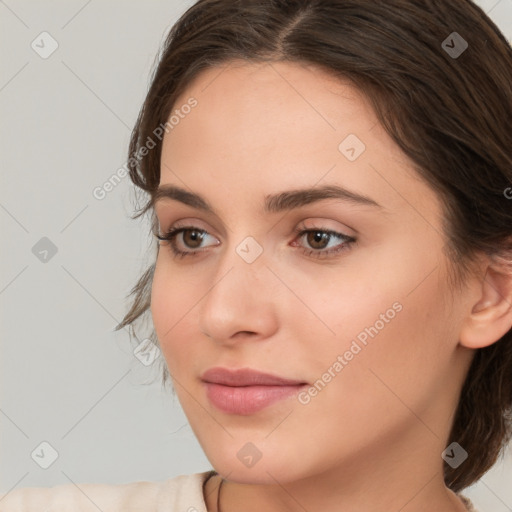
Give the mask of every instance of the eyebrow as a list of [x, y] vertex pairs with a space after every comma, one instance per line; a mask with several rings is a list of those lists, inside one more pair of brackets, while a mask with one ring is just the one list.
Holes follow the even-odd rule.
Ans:
[[[371, 198], [349, 190], [343, 187], [335, 185], [325, 185], [327, 186], [291, 190], [265, 196], [264, 213], [275, 213], [298, 208], [319, 201], [329, 199], [337, 199], [351, 203], [383, 209], [384, 207]], [[176, 200], [192, 207], [214, 215], [218, 216], [214, 209], [205, 198], [198, 194], [193, 193], [174, 185], [162, 185], [154, 192], [151, 202], [153, 208], [158, 203], [168, 200]]]

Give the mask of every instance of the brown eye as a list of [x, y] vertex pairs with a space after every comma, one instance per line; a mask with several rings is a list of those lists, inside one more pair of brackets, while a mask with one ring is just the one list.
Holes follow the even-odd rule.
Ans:
[[194, 249], [199, 248], [204, 237], [204, 233], [200, 231], [193, 229], [187, 229], [182, 231], [183, 235], [182, 237], [184, 244], [189, 248]]
[[[355, 238], [332, 230], [320, 228], [314, 229], [301, 229], [299, 226], [295, 231], [298, 235], [299, 244], [295, 241], [291, 244], [294, 246], [301, 245], [303, 253], [308, 256], [312, 256], [316, 258], [325, 258], [334, 256], [339, 253], [350, 248], [351, 245], [356, 242]], [[334, 246], [331, 242], [335, 242]]]
[[325, 248], [326, 244], [330, 241], [331, 235], [325, 232], [321, 231], [309, 231], [307, 234], [307, 242], [312, 248], [321, 250]]
[[198, 255], [206, 249], [206, 247], [201, 247], [202, 242], [209, 236], [212, 236], [206, 231], [193, 226], [189, 226], [185, 227], [171, 227], [163, 236], [155, 235], [159, 240], [169, 243], [171, 252], [175, 257], [181, 258]]

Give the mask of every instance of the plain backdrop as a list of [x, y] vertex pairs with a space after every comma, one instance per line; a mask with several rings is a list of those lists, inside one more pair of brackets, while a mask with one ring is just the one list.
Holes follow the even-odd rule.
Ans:
[[[45, 0], [0, 0], [0, 137], [2, 184], [0, 196], [0, 218], [2, 233], [0, 291], [1, 311], [0, 492], [14, 488], [90, 482], [116, 484], [139, 480], [163, 480], [177, 475], [204, 471], [211, 468], [191, 430], [176, 397], [161, 388], [157, 364], [145, 365], [135, 354], [127, 330], [113, 332], [129, 306], [125, 297], [155, 253], [147, 219], [132, 220], [135, 194], [127, 176], [100, 200], [92, 193], [125, 165], [130, 132], [145, 96], [154, 59], [168, 30], [193, 1], [165, 0]], [[512, 447], [504, 459], [465, 493], [482, 512], [511, 512], [512, 504]], [[476, 2], [490, 15], [508, 39], [512, 40], [512, 0], [481, 0]]]

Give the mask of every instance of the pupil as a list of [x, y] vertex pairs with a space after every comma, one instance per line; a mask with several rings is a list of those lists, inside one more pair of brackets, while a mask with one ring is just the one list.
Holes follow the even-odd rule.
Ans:
[[192, 241], [193, 242], [201, 241], [202, 237], [202, 234], [196, 230], [189, 230], [188, 233], [189, 237]]
[[326, 237], [330, 236], [325, 233], [317, 231], [318, 232], [312, 232], [313, 236], [313, 240], [312, 245], [320, 243], [322, 247], [321, 241], [322, 242]]

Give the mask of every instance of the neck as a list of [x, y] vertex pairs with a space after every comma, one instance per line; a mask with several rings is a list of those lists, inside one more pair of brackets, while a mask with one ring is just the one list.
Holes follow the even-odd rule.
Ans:
[[[261, 511], [260, 505], [251, 505], [247, 506], [247, 502], [243, 503], [244, 497], [240, 495], [234, 484], [219, 477], [220, 481], [217, 488], [217, 497], [215, 507], [211, 505], [207, 507], [208, 512], [231, 512], [242, 510], [249, 512]], [[416, 504], [409, 503], [397, 510], [401, 512], [410, 512], [414, 511], [429, 512], [434, 509], [439, 512], [467, 512], [467, 509], [460, 498], [450, 490], [445, 487], [443, 495], [436, 497], [429, 497], [424, 504], [414, 503]], [[268, 502], [263, 495], [257, 503], [267, 503], [265, 506], [269, 512], [287, 512], [294, 511], [301, 512], [307, 510], [312, 512], [330, 510], [342, 511], [344, 512], [350, 510], [343, 505], [337, 504], [331, 509], [326, 509], [323, 504], [317, 506], [311, 509], [311, 505], [304, 505], [295, 498], [295, 508], [290, 508], [289, 506], [275, 502]], [[360, 505], [359, 511], [371, 509], [361, 508], [365, 505]], [[380, 511], [383, 509], [378, 507], [371, 510]], [[411, 501], [415, 499], [415, 496], [411, 496]]]
[[[357, 461], [344, 461], [343, 465], [325, 472], [298, 479], [285, 479], [276, 472], [262, 470], [257, 475], [262, 477], [260, 483], [244, 483], [234, 477], [222, 479], [220, 475], [213, 477], [209, 491], [211, 498], [207, 500], [207, 508], [209, 512], [259, 512], [263, 510], [270, 512], [352, 512], [380, 512], [384, 510], [399, 510], [403, 512], [468, 512], [461, 499], [444, 485], [442, 459], [431, 446], [426, 446], [427, 450], [419, 448], [411, 456], [409, 464], [404, 464], [400, 454], [396, 453], [394, 459], [383, 462], [382, 453], [358, 453]], [[419, 459], [423, 464], [416, 464]]]

